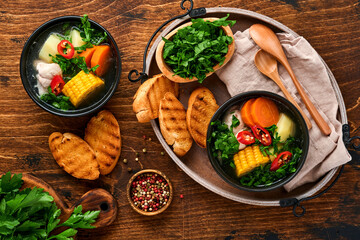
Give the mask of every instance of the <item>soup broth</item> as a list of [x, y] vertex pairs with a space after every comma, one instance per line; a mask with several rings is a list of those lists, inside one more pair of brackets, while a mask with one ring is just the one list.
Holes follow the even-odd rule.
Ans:
[[[293, 112], [289, 108], [279, 101], [271, 99], [276, 105], [278, 107], [279, 113], [283, 113], [287, 115], [291, 119], [295, 125], [295, 134], [291, 137], [295, 138], [297, 148], [304, 149], [304, 142], [302, 138], [304, 134], [299, 126], [300, 126], [299, 120], [294, 116]], [[241, 181], [240, 181], [242, 177], [247, 175], [253, 171], [254, 169], [248, 173], [245, 174], [239, 177], [237, 176], [236, 171], [234, 167], [234, 164], [223, 162], [224, 161], [217, 156], [217, 160], [225, 175], [229, 178], [234, 182], [238, 184], [242, 185]], [[230, 114], [234, 112], [237, 108], [239, 111], [248, 99], [243, 101], [230, 106], [225, 110], [223, 115], [219, 117], [219, 118], [223, 123], [224, 119], [229, 119], [229, 116], [226, 116], [226, 114]], [[272, 182], [270, 185], [281, 181], [285, 178], [292, 174], [288, 174]], [[300, 163], [299, 159], [297, 159], [295, 165], [296, 170], [299, 167]], [[211, 147], [214, 148], [214, 142], [217, 139], [211, 139]], [[258, 185], [253, 187], [261, 188], [269, 185], [270, 184], [265, 185]], [[261, 166], [265, 166], [272, 163], [270, 160], [269, 162]], [[246, 128], [244, 129], [251, 132], [250, 128]], [[231, 162], [233, 162], [233, 158], [232, 156]], [[253, 144], [256, 145], [256, 143]]]
[[[28, 69], [26, 73], [27, 74], [27, 78], [34, 91], [40, 99], [40, 95], [38, 87], [37, 72], [35, 64], [39, 59], [39, 53], [41, 49], [45, 42], [51, 34], [64, 35], [66, 30], [77, 28], [80, 24], [80, 18], [79, 21], [75, 21], [59, 23], [47, 29], [39, 35], [37, 39], [33, 43], [30, 47], [30, 50], [26, 62], [29, 63], [27, 67]], [[116, 54], [115, 50], [107, 40], [101, 44], [103, 45], [106, 44], [110, 46], [112, 54], [111, 60], [109, 58], [110, 66], [107, 71], [101, 78], [105, 84], [100, 90], [93, 94], [82, 103], [77, 109], [89, 107], [103, 98], [106, 92], [110, 89], [112, 85], [115, 80], [115, 76], [117, 71], [117, 66], [115, 58]], [[50, 104], [48, 104], [51, 108], [57, 109]], [[64, 31], [64, 26], [70, 26]], [[96, 26], [90, 26], [96, 29]], [[100, 28], [96, 30], [102, 31]], [[67, 111], [72, 111], [71, 109]]]

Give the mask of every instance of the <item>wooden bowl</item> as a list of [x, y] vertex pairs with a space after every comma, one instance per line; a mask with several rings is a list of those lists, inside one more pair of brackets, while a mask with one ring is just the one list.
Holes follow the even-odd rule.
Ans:
[[[163, 57], [163, 52], [165, 43], [162, 39], [161, 41], [158, 45], [156, 51], [156, 61], [159, 68], [162, 73], [169, 79], [175, 82], [184, 83], [197, 81], [198, 79], [194, 77], [191, 79], [187, 78], [183, 78], [178, 75], [174, 75], [174, 73], [170, 67], [166, 64]], [[235, 50], [235, 45], [233, 33], [230, 27], [228, 26], [221, 26], [227, 36], [231, 36], [233, 39], [232, 43], [228, 46], [228, 51], [225, 57], [224, 63], [221, 66], [218, 64], [213, 67], [214, 71], [206, 74], [206, 78], [212, 74], [217, 70], [226, 65], [226, 64], [231, 58]], [[170, 39], [172, 37], [177, 33], [179, 29], [192, 25], [192, 22], [188, 22], [180, 26], [165, 36], [166, 39]], [[218, 18], [204, 18], [204, 20], [213, 21], [220, 19]]]
[[[127, 197], [130, 204], [133, 209], [137, 212], [143, 215], [147, 216], [151, 216], [159, 214], [165, 211], [169, 206], [172, 200], [173, 196], [173, 189], [169, 179], [166, 176], [166, 175], [159, 171], [154, 169], [145, 169], [138, 172], [131, 177], [127, 185]], [[142, 210], [137, 207], [136, 206], [131, 198], [130, 189], [131, 191], [131, 185], [135, 178], [144, 173], [155, 173], [163, 177], [167, 182], [169, 186], [170, 194], [169, 199], [166, 205], [165, 206], [158, 210], [153, 212], [146, 212]]]

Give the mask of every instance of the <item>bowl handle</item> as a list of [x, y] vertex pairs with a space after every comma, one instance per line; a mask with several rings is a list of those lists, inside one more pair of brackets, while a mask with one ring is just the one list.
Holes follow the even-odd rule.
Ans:
[[[206, 14], [206, 10], [205, 8], [201, 8], [193, 9], [193, 0], [182, 0], [180, 4], [181, 9], [185, 11], [184, 3], [186, 2], [190, 2], [190, 6], [187, 10], [187, 12], [181, 15], [173, 17], [165, 22], [153, 33], [148, 42], [146, 46], [143, 58], [143, 68], [142, 72], [139, 73], [136, 69], [131, 70], [128, 75], [128, 79], [132, 82], [136, 82], [141, 81], [142, 84], [144, 82], [149, 78], [146, 72], [146, 58], [148, 50], [149, 47], [153, 39], [160, 30], [171, 21], [184, 17], [188, 14], [191, 18], [195, 17], [199, 17], [202, 16]], [[137, 78], [133, 78], [134, 73]]]

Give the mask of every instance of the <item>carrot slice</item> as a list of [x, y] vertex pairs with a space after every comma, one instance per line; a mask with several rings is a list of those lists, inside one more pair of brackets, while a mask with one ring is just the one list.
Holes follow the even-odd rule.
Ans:
[[95, 46], [91, 48], [88, 48], [84, 51], [79, 54], [79, 57], [84, 57], [85, 59], [86, 65], [89, 67], [91, 67], [91, 59], [97, 46]]
[[253, 103], [250, 108], [250, 113], [254, 123], [262, 127], [269, 127], [277, 123], [279, 119], [279, 111], [275, 103], [271, 100], [267, 98], [262, 97], [258, 97]]
[[97, 46], [95, 51], [91, 59], [91, 67], [93, 67], [97, 65], [99, 65], [99, 66], [95, 71], [95, 75], [96, 73], [99, 77], [100, 76], [104, 75], [107, 71], [110, 65], [112, 54], [111, 49], [109, 45], [99, 45], [101, 46]]
[[250, 127], [256, 124], [254, 122], [251, 115], [251, 111], [250, 110], [253, 103], [256, 99], [254, 98], [249, 100], [243, 105], [243, 106], [240, 112], [241, 113], [241, 117], [243, 121], [246, 125]]

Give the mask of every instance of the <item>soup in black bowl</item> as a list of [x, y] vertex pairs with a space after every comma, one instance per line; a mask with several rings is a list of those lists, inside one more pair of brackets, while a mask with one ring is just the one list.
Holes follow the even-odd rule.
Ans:
[[65, 16], [53, 19], [40, 26], [29, 38], [25, 45], [21, 56], [20, 65], [20, 71], [22, 82], [26, 91], [33, 101], [45, 110], [56, 115], [63, 116], [81, 116], [94, 112], [103, 106], [111, 97], [115, 91], [119, 82], [121, 73], [121, 61], [119, 51], [115, 41], [107, 30], [97, 23], [89, 19], [85, 14], [83, 17], [77, 16]]
[[214, 115], [209, 126], [207, 134], [207, 152], [212, 165], [218, 174], [226, 181], [239, 189], [256, 192], [273, 190], [287, 183], [299, 172], [303, 165], [307, 155], [309, 143], [309, 136], [306, 124], [299, 111], [286, 99], [274, 93], [262, 91], [253, 91], [234, 96], [222, 105]]

